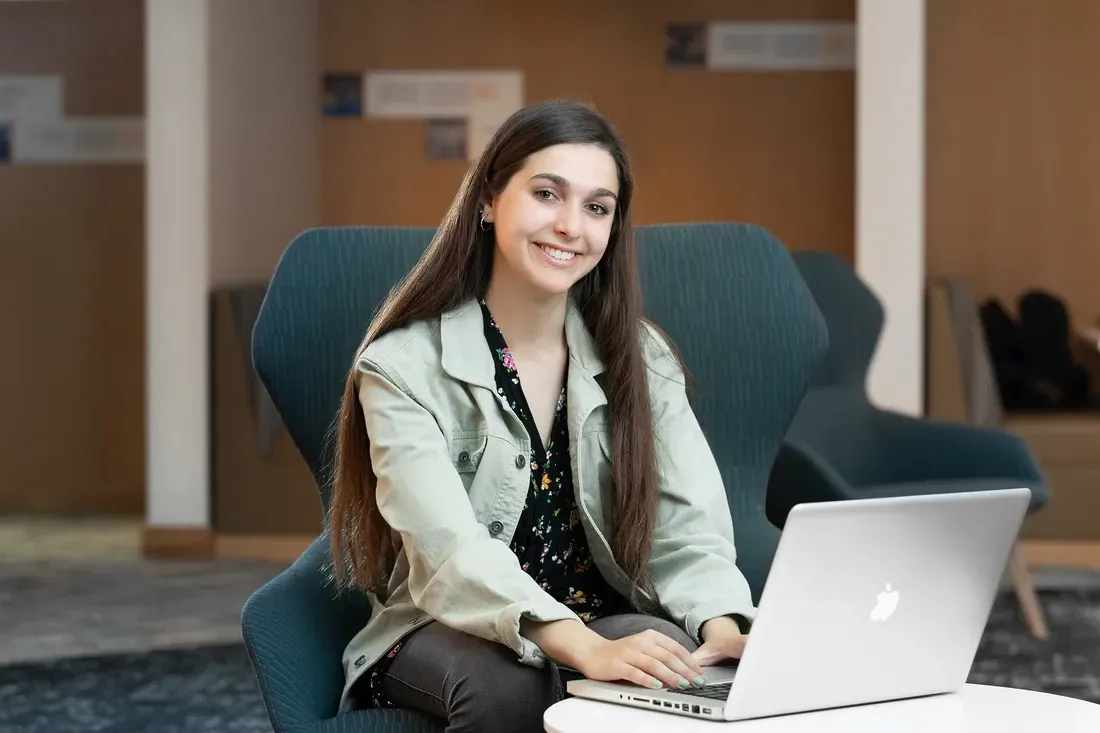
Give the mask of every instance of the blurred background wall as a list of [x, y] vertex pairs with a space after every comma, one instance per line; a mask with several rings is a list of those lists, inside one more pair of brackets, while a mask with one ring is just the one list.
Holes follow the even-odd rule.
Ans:
[[[320, 78], [326, 72], [402, 69], [509, 68], [523, 71], [526, 102], [563, 95], [592, 101], [617, 124], [632, 150], [638, 182], [637, 221], [744, 220], [767, 226], [793, 249], [824, 249], [852, 261], [855, 255], [856, 74], [851, 70], [741, 74], [666, 67], [664, 27], [671, 22], [719, 20], [856, 20], [856, 0], [684, 0], [674, 5], [613, 0], [598, 4], [566, 0], [552, 7], [489, 1], [255, 0], [204, 3], [191, 17], [209, 50], [196, 69], [147, 68], [146, 5], [140, 0], [0, 2], [0, 74], [63, 74], [65, 115], [142, 117], [150, 90], [174, 74], [189, 73], [187, 113], [207, 121], [202, 136], [182, 121], [149, 146], [191, 160], [204, 187], [154, 188], [152, 204], [179, 211], [147, 292], [146, 172], [144, 164], [0, 165], [0, 405], [0, 514], [106, 514], [144, 516], [153, 524], [221, 525], [238, 534], [311, 534], [319, 525], [315, 495], [284, 436], [274, 450], [291, 467], [274, 471], [286, 484], [244, 484], [222, 461], [240, 434], [215, 425], [250, 426], [247, 378], [215, 362], [247, 364], [247, 346], [232, 318], [218, 322], [213, 305], [219, 292], [264, 284], [287, 241], [304, 228], [319, 225], [436, 225], [466, 169], [465, 161], [427, 159], [422, 125], [405, 121], [320, 116]], [[982, 297], [1013, 299], [1025, 288], [1044, 287], [1064, 297], [1076, 323], [1096, 323], [1100, 298], [1090, 282], [1099, 257], [1100, 214], [1090, 204], [1100, 186], [1100, 65], [1093, 61], [1100, 34], [1100, 5], [1086, 0], [927, 0], [926, 67], [925, 268], [929, 277], [961, 277]], [[191, 237], [209, 242], [202, 278], [211, 305], [212, 341], [202, 341], [155, 301], [163, 288], [173, 288], [172, 249]], [[146, 484], [152, 472], [175, 477], [186, 494], [211, 468], [211, 492], [149, 507]], [[151, 337], [180, 345], [155, 366], [162, 409], [150, 424], [147, 348]], [[188, 385], [213, 389], [209, 404], [193, 405]], [[219, 406], [218, 394], [239, 396]]]

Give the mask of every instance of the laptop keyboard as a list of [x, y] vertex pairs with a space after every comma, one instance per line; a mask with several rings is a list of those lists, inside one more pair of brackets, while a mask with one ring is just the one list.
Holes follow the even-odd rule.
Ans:
[[731, 690], [732, 682], [728, 682], [712, 685], [708, 685], [702, 688], [693, 688], [686, 690], [672, 690], [680, 694], [690, 696], [724, 701], [728, 698]]

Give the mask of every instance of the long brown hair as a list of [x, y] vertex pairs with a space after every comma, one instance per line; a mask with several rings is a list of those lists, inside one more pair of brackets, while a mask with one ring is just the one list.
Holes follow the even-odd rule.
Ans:
[[[434, 318], [487, 291], [495, 248], [494, 232], [479, 228], [481, 207], [499, 194], [531, 155], [552, 145], [574, 143], [599, 145], [613, 157], [619, 177], [618, 203], [607, 249], [596, 267], [570, 290], [606, 367], [605, 385], [612, 421], [613, 521], [612, 548], [618, 562], [634, 583], [635, 591], [649, 588], [647, 570], [659, 490], [653, 422], [641, 342], [642, 302], [630, 215], [634, 184], [623, 142], [609, 123], [586, 105], [565, 101], [551, 101], [523, 108], [503, 123], [467, 175], [425, 254], [378, 309], [359, 351], [373, 339], [411, 322]], [[398, 551], [390, 529], [378, 508], [367, 434], [353, 365], [348, 375], [337, 423], [333, 490], [328, 519], [335, 580], [339, 583], [378, 593], [385, 587]]]

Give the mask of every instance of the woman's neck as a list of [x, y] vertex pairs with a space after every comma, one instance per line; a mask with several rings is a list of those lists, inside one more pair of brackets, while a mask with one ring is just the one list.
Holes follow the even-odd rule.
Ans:
[[552, 295], [533, 293], [530, 285], [510, 278], [493, 276], [484, 299], [511, 351], [541, 353], [557, 349], [565, 345], [565, 323], [568, 294]]

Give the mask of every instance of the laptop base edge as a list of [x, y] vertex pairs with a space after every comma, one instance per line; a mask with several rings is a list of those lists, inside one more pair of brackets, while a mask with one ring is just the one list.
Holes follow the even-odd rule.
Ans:
[[567, 683], [567, 693], [576, 697], [623, 705], [699, 719], [725, 721], [725, 701], [707, 700], [678, 695], [668, 690], [655, 696], [643, 688], [617, 684], [597, 684], [587, 680], [579, 680]]

